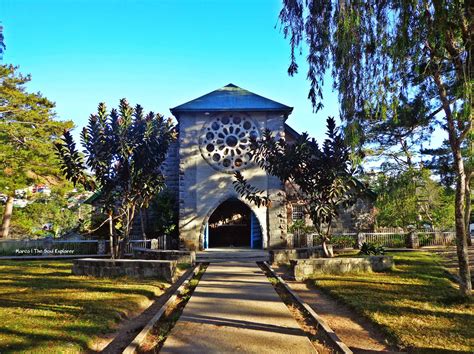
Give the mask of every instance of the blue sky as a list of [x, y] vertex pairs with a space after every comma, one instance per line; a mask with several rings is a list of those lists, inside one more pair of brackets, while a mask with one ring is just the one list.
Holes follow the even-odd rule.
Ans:
[[95, 0], [0, 0], [0, 20], [3, 24], [7, 48], [3, 62], [19, 65], [22, 72], [31, 74], [33, 78], [29, 88], [41, 92], [56, 103], [59, 118], [73, 120], [78, 128], [84, 127], [90, 113], [95, 112], [98, 102], [105, 101], [109, 107], [116, 106], [120, 98], [125, 97], [133, 104], [140, 103], [144, 108], [170, 116], [169, 108], [188, 101], [232, 82], [237, 85], [295, 108], [287, 122], [298, 131], [307, 131], [319, 140], [324, 138], [326, 116], [338, 116], [337, 94], [331, 90], [331, 81], [328, 75], [323, 110], [314, 115], [307, 97], [308, 87], [304, 57], [300, 57], [300, 73], [294, 77], [288, 77], [289, 46], [279, 29], [278, 15], [282, 1], [274, 0]]
[[226, 1], [222, 0], [179, 1], [85, 0], [0, 0], [0, 19], [3, 23], [7, 48], [3, 62], [19, 65], [21, 71], [32, 75], [30, 89], [41, 92], [56, 103], [58, 116], [62, 119], [72, 119], [79, 128], [83, 126], [100, 101], [105, 101], [109, 107], [117, 105], [120, 98], [125, 97], [132, 103], [140, 103], [145, 109], [171, 115], [168, 109], [232, 82], [237, 85], [295, 108], [288, 122], [299, 131], [306, 131], [318, 138], [324, 137], [325, 116], [338, 114], [337, 95], [327, 90], [325, 110], [315, 115], [307, 98], [308, 85], [305, 79], [304, 57], [301, 57], [302, 71], [295, 77], [289, 77], [286, 72], [289, 61], [289, 46], [279, 29], [278, 16], [281, 1], [259, 0]]

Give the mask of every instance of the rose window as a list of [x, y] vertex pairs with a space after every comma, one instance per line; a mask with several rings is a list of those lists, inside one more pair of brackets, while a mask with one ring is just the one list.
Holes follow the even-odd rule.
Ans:
[[259, 138], [258, 129], [254, 121], [247, 116], [239, 114], [229, 114], [217, 117], [205, 124], [200, 139], [200, 145], [201, 153], [205, 160], [212, 166], [220, 170], [231, 172], [247, 167], [251, 161], [250, 146], [251, 138]]

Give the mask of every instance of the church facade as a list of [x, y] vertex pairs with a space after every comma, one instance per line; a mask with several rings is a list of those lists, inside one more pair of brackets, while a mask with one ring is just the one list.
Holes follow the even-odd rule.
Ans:
[[[250, 152], [250, 138], [257, 138], [267, 129], [271, 130], [275, 136], [287, 139], [296, 139], [297, 133], [285, 123], [293, 108], [269, 99], [230, 84], [170, 110], [178, 122], [178, 139], [170, 149], [164, 170], [168, 186], [175, 195], [179, 210], [179, 236], [180, 247], [192, 250], [200, 250], [217, 247], [240, 247], [262, 249], [286, 247], [288, 219], [295, 214], [285, 201], [285, 189], [279, 179], [268, 174], [252, 162]], [[270, 206], [257, 206], [248, 202], [236, 192], [233, 185], [235, 171], [240, 171], [253, 186], [265, 191], [272, 202]]]

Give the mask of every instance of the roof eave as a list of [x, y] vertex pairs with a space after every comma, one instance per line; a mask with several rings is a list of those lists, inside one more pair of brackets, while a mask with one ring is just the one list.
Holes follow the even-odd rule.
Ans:
[[286, 114], [290, 114], [293, 110], [293, 107], [271, 108], [240, 108], [242, 109], [236, 108], [223, 108], [201, 109], [191, 109], [175, 107], [170, 109], [170, 111], [176, 118], [179, 113], [194, 113], [217, 112], [228, 112], [232, 111], [237, 112], [281, 112]]

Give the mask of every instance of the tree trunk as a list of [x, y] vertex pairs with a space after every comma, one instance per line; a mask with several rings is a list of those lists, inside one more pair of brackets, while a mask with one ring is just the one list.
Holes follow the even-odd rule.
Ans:
[[466, 183], [463, 160], [460, 149], [453, 149], [453, 153], [455, 158], [455, 165], [457, 172], [455, 203], [456, 242], [459, 267], [459, 275], [460, 291], [463, 296], [472, 296], [472, 283], [469, 264], [467, 240], [465, 226], [465, 217], [464, 213], [465, 209], [465, 196], [466, 190], [465, 181]]
[[465, 231], [467, 240], [467, 244], [472, 247], [472, 240], [470, 234], [470, 230], [471, 208], [471, 190], [470, 186], [472, 175], [469, 171], [469, 175], [466, 176], [465, 189], [465, 201], [466, 199], [464, 215], [465, 227]]
[[[463, 296], [472, 296], [472, 283], [470, 273], [468, 254], [467, 241], [465, 226], [464, 214], [465, 208], [466, 178], [463, 158], [461, 150], [462, 143], [461, 136], [458, 136], [457, 130], [455, 125], [455, 121], [448, 98], [446, 87], [442, 81], [440, 72], [436, 70], [432, 73], [434, 81], [438, 88], [439, 95], [446, 117], [447, 128], [450, 146], [453, 154], [456, 176], [455, 216], [456, 232], [456, 244], [459, 267], [459, 275], [460, 291]], [[434, 53], [430, 48], [431, 54], [431, 58], [435, 59]]]
[[114, 247], [114, 238], [113, 219], [113, 215], [110, 211], [109, 214], [109, 218], [108, 216], [109, 222], [109, 236], [110, 248], [111, 258], [114, 259], [116, 258], [116, 253]]
[[143, 240], [146, 240], [147, 238], [145, 230], [145, 226], [144, 217], [143, 208], [141, 208], [139, 209], [139, 213], [141, 228]]
[[327, 244], [327, 240], [325, 238], [322, 243], [322, 247], [324, 256], [326, 258], [330, 258], [334, 257], [334, 255], [332, 251], [328, 248]]
[[10, 224], [13, 210], [13, 202], [14, 198], [12, 196], [8, 196], [8, 198], [5, 205], [1, 228], [0, 233], [0, 238], [8, 238], [10, 228]]

